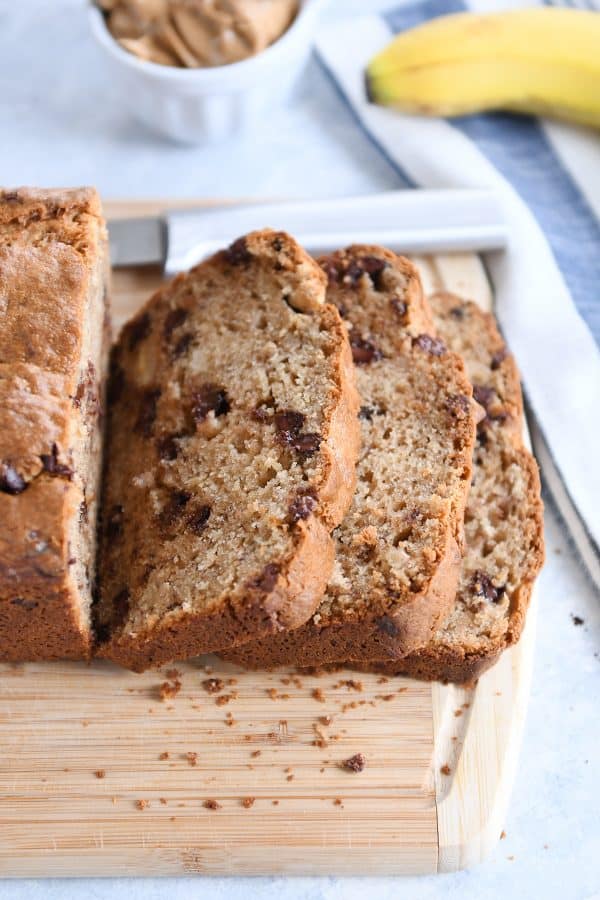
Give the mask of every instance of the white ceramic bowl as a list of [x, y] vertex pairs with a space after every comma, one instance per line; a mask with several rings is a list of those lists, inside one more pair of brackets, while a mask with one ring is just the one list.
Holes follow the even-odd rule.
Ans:
[[118, 93], [132, 114], [158, 132], [180, 142], [191, 143], [214, 142], [234, 135], [248, 128], [275, 105], [284, 101], [298, 78], [310, 52], [319, 15], [328, 0], [302, 0], [299, 12], [289, 29], [272, 45], [255, 56], [239, 62], [213, 68], [183, 69], [143, 61], [122, 48], [109, 32], [102, 14], [95, 5], [88, 10], [92, 32], [105, 57], [112, 78], [119, 88]]

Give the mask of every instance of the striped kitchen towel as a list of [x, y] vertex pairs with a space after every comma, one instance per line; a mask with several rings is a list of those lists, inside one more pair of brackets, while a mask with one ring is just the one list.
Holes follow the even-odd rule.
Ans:
[[[409, 116], [370, 104], [365, 95], [363, 74], [367, 61], [391, 39], [392, 34], [422, 23], [435, 16], [467, 9], [459, 0], [427, 0], [378, 15], [339, 20], [323, 28], [316, 45], [321, 62], [339, 87], [341, 98], [352, 107], [357, 122], [389, 160], [405, 187], [493, 187], [503, 199], [511, 233], [506, 251], [486, 254], [485, 262], [494, 287], [497, 314], [506, 339], [518, 360], [533, 421], [534, 444], [542, 470], [592, 577], [600, 587], [600, 261], [600, 139], [593, 133], [524, 116], [491, 114], [448, 120]], [[479, 10], [492, 8], [491, 0], [479, 0]]]

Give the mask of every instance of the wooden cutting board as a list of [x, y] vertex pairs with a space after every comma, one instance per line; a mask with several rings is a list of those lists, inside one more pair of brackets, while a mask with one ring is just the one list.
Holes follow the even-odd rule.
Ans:
[[[535, 623], [535, 601], [522, 639], [472, 690], [342, 671], [309, 676], [292, 672], [244, 673], [215, 659], [202, 659], [138, 676], [103, 661], [90, 664], [3, 664], [0, 669], [0, 876], [235, 874], [395, 874], [445, 872], [476, 864], [491, 850], [501, 830], [517, 762], [530, 683]], [[490, 308], [492, 293], [478, 257], [462, 254], [416, 259], [428, 292], [444, 288], [470, 296]], [[135, 311], [161, 279], [158, 269], [115, 272], [113, 302], [118, 325]], [[107, 215], [133, 215], [152, 211], [163, 204], [107, 203]], [[367, 762], [361, 773], [347, 772], [339, 764], [360, 752]], [[206, 691], [209, 677], [224, 682], [218, 694]], [[161, 696], [161, 684], [177, 687], [175, 696]]]

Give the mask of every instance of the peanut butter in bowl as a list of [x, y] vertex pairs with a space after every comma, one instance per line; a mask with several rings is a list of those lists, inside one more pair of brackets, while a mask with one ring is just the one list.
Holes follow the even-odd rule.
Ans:
[[298, 11], [298, 0], [98, 0], [98, 5], [104, 13], [109, 31], [122, 47], [142, 60], [180, 68], [197, 68], [223, 66], [255, 56], [277, 40], [292, 24]]

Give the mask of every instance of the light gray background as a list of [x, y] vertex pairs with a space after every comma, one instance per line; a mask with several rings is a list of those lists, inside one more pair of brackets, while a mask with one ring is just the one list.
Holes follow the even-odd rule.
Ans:
[[[0, 179], [5, 185], [34, 184], [47, 186], [95, 184], [105, 196], [321, 197], [397, 188], [395, 173], [359, 129], [318, 64], [312, 61], [292, 106], [273, 113], [253, 135], [234, 144], [205, 149], [182, 148], [155, 137], [123, 114], [88, 31], [84, 0], [0, 0]], [[111, 879], [44, 881], [0, 881], [1, 900], [72, 898], [170, 898], [244, 898], [360, 900], [366, 895], [379, 898], [536, 898], [568, 900], [600, 897], [600, 792], [598, 754], [600, 746], [600, 604], [569, 545], [562, 526], [550, 507], [546, 516], [548, 561], [540, 579], [540, 611], [533, 689], [518, 777], [506, 828], [507, 835], [487, 862], [470, 872], [421, 878], [209, 879]], [[389, 0], [332, 0], [329, 17], [389, 7]], [[586, 619], [582, 627], [572, 624], [572, 612]]]

